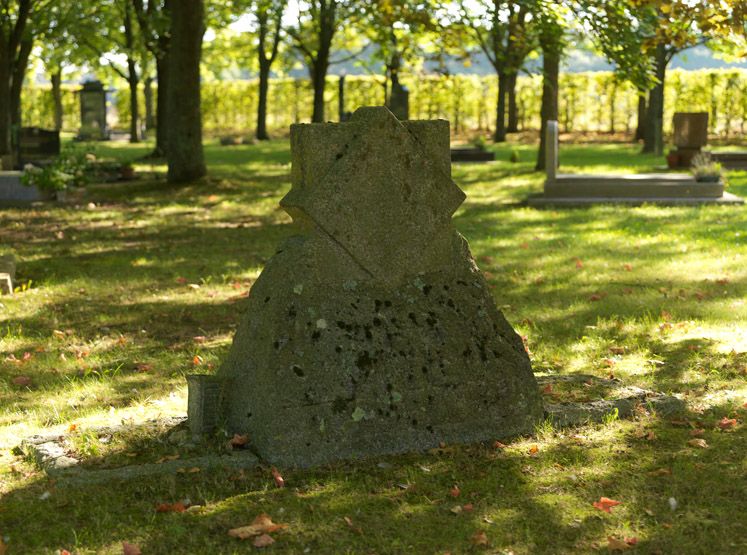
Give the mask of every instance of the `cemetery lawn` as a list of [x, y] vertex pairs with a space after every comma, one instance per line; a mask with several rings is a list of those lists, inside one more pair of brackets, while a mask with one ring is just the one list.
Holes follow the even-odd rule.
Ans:
[[[95, 485], [70, 485], [52, 480], [10, 451], [24, 436], [53, 431], [68, 436], [71, 449], [92, 468], [189, 456], [206, 448], [179, 444], [163, 431], [144, 431], [136, 425], [150, 418], [182, 414], [186, 409], [185, 374], [214, 370], [225, 357], [251, 285], [278, 244], [292, 233], [289, 217], [276, 206], [289, 186], [289, 152], [286, 140], [253, 146], [206, 147], [211, 178], [178, 189], [153, 176], [125, 184], [93, 185], [75, 204], [0, 210], [0, 253], [13, 252], [19, 261], [18, 281], [28, 289], [0, 299], [0, 551], [15, 554], [53, 553], [64, 548], [73, 553], [122, 553], [122, 540], [139, 546], [144, 554], [250, 552], [257, 548], [226, 533], [264, 513], [288, 527], [270, 534], [276, 542], [265, 551], [281, 553], [590, 553], [617, 547], [640, 553], [747, 553], [747, 425], [747, 207], [611, 207], [536, 210], [519, 204], [530, 192], [540, 192], [543, 176], [533, 171], [534, 147], [519, 144], [498, 148], [495, 164], [454, 165], [453, 175], [469, 197], [455, 217], [508, 320], [525, 336], [536, 373], [587, 373], [683, 397], [689, 409], [680, 416], [663, 418], [643, 412], [635, 419], [564, 429], [540, 425], [535, 436], [493, 443], [298, 471], [280, 469], [287, 487], [277, 489], [269, 468], [237, 472], [198, 471]], [[647, 171], [664, 160], [636, 155], [636, 147], [616, 144], [562, 146], [563, 171]], [[98, 154], [131, 161], [145, 154], [149, 147], [114, 143], [97, 147]], [[127, 433], [104, 444], [90, 429], [123, 422], [133, 423]], [[747, 198], [747, 172], [731, 172], [730, 191]], [[156, 505], [187, 500], [195, 506], [184, 512], [156, 512]], [[602, 496], [621, 502], [607, 513], [593, 506]], [[136, 161], [139, 172], [163, 171], [164, 167]], [[511, 147], [519, 151], [520, 163], [508, 163]], [[545, 391], [549, 400], [561, 392]]]

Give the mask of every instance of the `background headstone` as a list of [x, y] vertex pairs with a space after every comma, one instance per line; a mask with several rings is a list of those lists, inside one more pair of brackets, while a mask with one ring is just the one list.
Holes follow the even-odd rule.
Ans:
[[109, 138], [109, 132], [107, 124], [106, 91], [102, 83], [98, 81], [91, 81], [83, 83], [83, 88], [79, 91], [80, 100], [81, 124], [77, 139], [81, 140], [105, 140]]
[[707, 144], [708, 136], [708, 128], [709, 114], [706, 112], [694, 112], [690, 113], [678, 112], [673, 115], [673, 140], [678, 158], [678, 166], [683, 167], [689, 167], [694, 156]]
[[394, 82], [392, 86], [390, 97], [389, 108], [392, 113], [400, 120], [409, 120], [409, 92], [407, 88], [398, 82]]
[[21, 167], [27, 163], [31, 163], [50, 160], [60, 154], [60, 142], [59, 131], [55, 130], [47, 130], [35, 127], [22, 127], [19, 131], [19, 156]]
[[232, 433], [248, 434], [261, 457], [274, 464], [309, 466], [335, 460], [425, 449], [444, 443], [474, 442], [530, 432], [543, 415], [541, 399], [522, 340], [501, 314], [461, 235], [455, 231], [450, 219], [465, 197], [451, 179], [448, 121], [398, 121], [386, 107], [358, 109], [348, 123], [292, 125], [292, 189], [280, 203], [298, 226], [299, 234], [282, 245], [253, 286], [246, 313], [219, 376], [226, 380], [226, 428]]

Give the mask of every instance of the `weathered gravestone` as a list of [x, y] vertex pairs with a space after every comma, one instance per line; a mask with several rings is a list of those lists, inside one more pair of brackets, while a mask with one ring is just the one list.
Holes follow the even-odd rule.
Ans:
[[693, 158], [707, 143], [709, 114], [706, 112], [676, 112], [673, 117], [673, 142], [676, 147], [677, 163], [677, 167], [690, 167]]
[[464, 239], [454, 228], [450, 219], [465, 197], [450, 177], [448, 121], [398, 121], [386, 107], [358, 109], [349, 122], [336, 124], [304, 124], [291, 126], [292, 189], [280, 203], [299, 227], [299, 235], [289, 239], [271, 259], [252, 288], [246, 314], [236, 334], [229, 356], [219, 373], [225, 384], [223, 399], [227, 430], [248, 435], [259, 455], [275, 464], [307, 466], [343, 459], [432, 448], [441, 443], [466, 443], [530, 432], [543, 415], [541, 399], [523, 343], [498, 309]]
[[83, 83], [83, 87], [79, 92], [80, 99], [81, 125], [77, 138], [80, 140], [104, 140], [109, 138], [109, 132], [107, 124], [106, 91], [102, 83], [98, 81], [91, 81]]

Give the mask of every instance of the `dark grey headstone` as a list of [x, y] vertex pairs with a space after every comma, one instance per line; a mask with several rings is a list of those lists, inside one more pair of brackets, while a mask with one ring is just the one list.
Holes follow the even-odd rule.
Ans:
[[35, 127], [24, 127], [19, 130], [19, 157], [21, 166], [30, 163], [49, 160], [60, 154], [60, 142], [59, 131], [53, 130], [47, 130]]
[[228, 431], [247, 435], [260, 456], [275, 464], [309, 466], [336, 460], [433, 448], [441, 442], [467, 443], [531, 432], [544, 413], [524, 344], [500, 312], [464, 240], [455, 230], [450, 219], [465, 197], [451, 179], [448, 121], [398, 121], [386, 107], [358, 109], [348, 123], [293, 125], [291, 131], [293, 187], [280, 204], [293, 218], [299, 234], [282, 245], [253, 286], [246, 313], [220, 375], [233, 380], [226, 397]]
[[389, 108], [392, 113], [400, 120], [405, 120], [409, 119], [409, 90], [398, 82], [393, 84], [390, 97]]

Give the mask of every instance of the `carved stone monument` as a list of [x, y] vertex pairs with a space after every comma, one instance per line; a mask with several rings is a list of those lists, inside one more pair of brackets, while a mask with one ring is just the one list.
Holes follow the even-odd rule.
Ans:
[[451, 179], [448, 121], [398, 121], [386, 107], [357, 109], [348, 123], [304, 124], [291, 126], [292, 188], [281, 202], [300, 231], [279, 248], [253, 286], [246, 313], [228, 357], [218, 374], [224, 384], [221, 409], [228, 432], [246, 434], [261, 458], [277, 465], [310, 466], [335, 460], [426, 449], [445, 443], [475, 442], [530, 432], [543, 415], [542, 401], [522, 341], [502, 315], [470, 253], [466, 240], [454, 228], [450, 220], [465, 196]]
[[81, 126], [77, 138], [80, 140], [105, 140], [109, 138], [109, 132], [107, 124], [106, 91], [102, 83], [98, 81], [91, 81], [83, 83], [83, 87], [79, 92], [81, 116]]

